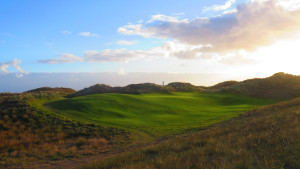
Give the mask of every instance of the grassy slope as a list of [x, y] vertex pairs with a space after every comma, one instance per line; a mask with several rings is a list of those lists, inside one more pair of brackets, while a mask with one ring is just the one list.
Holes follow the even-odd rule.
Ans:
[[80, 168], [89, 169], [107, 169], [114, 168], [133, 169], [146, 168], [150, 169], [154, 168], [169, 169], [196, 168], [205, 168], [245, 169], [280, 168], [291, 169], [300, 168], [300, 98], [295, 100], [279, 103], [278, 104], [255, 109], [229, 121], [206, 130], [169, 140], [160, 144], [151, 146], [101, 161], [96, 161]]
[[250, 79], [230, 85], [220, 89], [226, 92], [233, 93], [241, 94], [243, 95], [262, 98], [266, 98], [281, 99], [285, 100], [300, 97], [300, 76], [293, 75], [280, 72], [266, 78], [261, 78]]
[[179, 133], [188, 130], [202, 128], [215, 123], [232, 118], [245, 111], [258, 106], [274, 103], [274, 100], [259, 99], [240, 96], [230, 94], [214, 93], [183, 93], [161, 94], [142, 94], [138, 95], [126, 94], [100, 94], [84, 96], [60, 100], [47, 104], [54, 112], [79, 120], [83, 120], [94, 123], [126, 129], [135, 132], [143, 133], [141, 137], [149, 136], [154, 137]]
[[19, 94], [0, 94], [0, 168], [21, 168], [30, 166], [30, 162], [39, 162], [44, 160], [51, 161], [97, 154], [100, 152], [107, 151], [114, 147], [121, 146], [126, 143], [127, 137], [127, 133], [122, 130], [114, 128], [104, 127], [98, 125], [83, 123], [69, 119], [60, 117], [55, 114], [40, 109], [42, 103], [52, 100], [60, 99], [63, 97], [56, 92], [42, 92], [35, 92]]

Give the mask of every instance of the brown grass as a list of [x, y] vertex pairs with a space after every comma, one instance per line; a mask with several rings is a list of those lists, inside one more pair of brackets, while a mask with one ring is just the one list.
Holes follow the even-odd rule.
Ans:
[[128, 142], [128, 138], [127, 133], [119, 129], [102, 127], [92, 124], [88, 124], [67, 119], [47, 113], [27, 105], [26, 100], [36, 97], [56, 97], [57, 95], [49, 93], [39, 93], [37, 94], [30, 93], [22, 94], [0, 94], [0, 168], [29, 167], [32, 162], [52, 161], [93, 155], [108, 151], [113, 147], [117, 147]]

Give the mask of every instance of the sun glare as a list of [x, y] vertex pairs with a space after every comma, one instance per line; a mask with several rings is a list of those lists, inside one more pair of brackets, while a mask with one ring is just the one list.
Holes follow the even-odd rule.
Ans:
[[261, 63], [258, 64], [260, 67], [259, 71], [264, 72], [272, 72], [281, 71], [293, 74], [295, 74], [299, 75], [300, 73], [299, 62], [300, 64], [300, 57], [299, 48], [300, 40], [291, 40], [287, 41], [281, 41], [271, 46], [267, 47], [261, 48], [254, 53], [253, 52], [253, 56]]

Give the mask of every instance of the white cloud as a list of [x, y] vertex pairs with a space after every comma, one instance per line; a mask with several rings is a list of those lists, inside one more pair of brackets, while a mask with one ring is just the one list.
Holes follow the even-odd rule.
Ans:
[[295, 10], [298, 10], [300, 7], [300, 1], [298, 0], [279, 0], [277, 4], [278, 5], [282, 6], [283, 7], [288, 10], [293, 10], [291, 11]]
[[151, 20], [150, 20], [146, 23], [150, 23], [156, 21], [163, 21], [176, 22], [180, 22], [180, 19], [179, 21], [178, 17], [164, 15], [160, 14], [156, 14], [158, 15], [153, 15]]
[[145, 52], [141, 50], [132, 50], [132, 51], [125, 49], [106, 49], [102, 51], [95, 51], [97, 50], [90, 51], [86, 51], [84, 56], [83, 57], [83, 61], [86, 62], [127, 62], [130, 60], [143, 57], [144, 55], [145, 57]]
[[72, 32], [71, 31], [64, 30], [60, 32], [62, 33], [60, 34], [72, 34]]
[[237, 9], [233, 9], [231, 10], [227, 10], [222, 13], [223, 15], [237, 13], [238, 12]]
[[145, 37], [168, 38], [174, 39], [182, 43], [186, 43], [192, 45], [211, 45], [211, 47], [205, 47], [200, 50], [204, 53], [209, 53], [213, 52], [222, 53], [226, 53], [235, 52], [241, 50], [253, 51], [262, 46], [268, 46], [279, 40], [280, 40], [290, 37], [294, 34], [300, 32], [300, 10], [295, 10], [293, 11], [287, 10], [276, 4], [281, 0], [272, 0], [265, 2], [250, 2], [246, 4], [242, 4], [237, 7], [237, 12], [230, 13], [215, 17], [205, 18], [196, 18], [192, 20], [179, 19], [175, 17], [162, 15], [154, 15], [147, 23], [134, 25], [127, 25], [119, 28], [118, 32], [123, 34], [134, 35], [140, 35]]
[[71, 63], [79, 61], [81, 61], [83, 60], [79, 57], [72, 54], [64, 53], [65, 54], [61, 54], [58, 58], [52, 59], [45, 59], [39, 60], [36, 62], [41, 63], [53, 64], [64, 63]]
[[154, 35], [153, 33], [145, 31], [142, 30], [143, 26], [142, 24], [138, 24], [134, 25], [131, 24], [118, 28], [118, 32], [123, 34], [132, 35], [140, 35], [146, 37], [150, 37]]
[[237, 64], [253, 64], [254, 62], [252, 59], [248, 58], [237, 52], [233, 53], [229, 53], [221, 55], [217, 53], [211, 52], [203, 53], [201, 49], [206, 48], [210, 46], [184, 44], [177, 41], [165, 41], [161, 46], [155, 47], [148, 50], [128, 50], [124, 48], [120, 49], [106, 49], [102, 51], [98, 51], [94, 50], [90, 51], [86, 51], [82, 57], [76, 56], [72, 54], [62, 54], [59, 58], [39, 60], [38, 63], [54, 64], [61, 63], [71, 63], [80, 61], [81, 62], [98, 62], [102, 63], [111, 62], [127, 62], [138, 59], [143, 58], [149, 61], [158, 58], [175, 58], [187, 60], [196, 59], [208, 60], [212, 60], [219, 63], [226, 64], [236, 65]]
[[81, 36], [90, 36], [92, 34], [89, 32], [82, 32], [77, 35]]
[[133, 45], [137, 43], [134, 41], [118, 40], [120, 41], [117, 41], [117, 44], [122, 45]]
[[106, 49], [102, 51], [98, 51], [94, 50], [90, 51], [86, 51], [84, 55], [81, 57], [76, 56], [72, 54], [62, 54], [59, 58], [38, 60], [37, 62], [40, 63], [54, 64], [61, 63], [70, 63], [79, 61], [82, 62], [127, 62], [131, 60], [142, 58], [151, 59], [156, 58], [169, 57], [173, 57], [181, 59], [191, 59], [202, 58], [201, 53], [201, 49], [207, 46], [199, 45], [194, 45], [184, 44], [174, 41], [166, 41], [162, 45], [158, 47], [154, 47], [148, 50], [128, 50], [124, 48], [120, 49]]
[[203, 12], [206, 12], [211, 10], [216, 11], [222, 11], [230, 8], [230, 6], [231, 8], [234, 3], [235, 5], [236, 0], [228, 0], [225, 4], [221, 5], [213, 5], [212, 7], [208, 7], [203, 9]]
[[3, 63], [1, 64], [0, 65], [0, 70], [3, 72], [7, 73], [10, 72], [6, 69], [8, 69], [10, 65], [8, 64]]
[[20, 73], [16, 75], [18, 78], [23, 77], [24, 74], [28, 74], [28, 72], [27, 72], [22, 69], [20, 65], [21, 61], [17, 59], [13, 59], [15, 60], [7, 61], [9, 62], [0, 63], [0, 70], [5, 73], [10, 73], [10, 71], [8, 69], [11, 67], [13, 67]]
[[300, 9], [300, 1], [298, 0], [251, 0], [251, 2], [262, 3], [264, 3], [270, 1], [268, 2], [272, 1], [275, 2], [276, 5], [279, 6], [283, 7], [284, 9], [289, 10], [291, 11]]
[[[128, 25], [121, 27], [119, 27], [117, 31], [122, 34], [131, 35], [140, 35], [146, 37], [150, 37], [154, 36], [158, 37], [156, 33], [154, 31], [148, 30], [145, 31], [145, 28], [143, 24], [135, 24], [137, 25], [132, 24], [128, 24]], [[170, 23], [174, 23], [181, 24], [179, 23], [185, 24], [183, 23], [188, 23], [188, 19], [178, 19], [178, 17], [170, 16], [159, 14], [155, 15], [153, 15], [150, 20], [145, 23], [145, 24], [154, 25], [158, 23], [158, 24], [166, 22]]]
[[100, 35], [96, 34], [92, 34], [91, 32], [82, 32], [78, 34], [79, 36], [90, 37], [97, 37]]

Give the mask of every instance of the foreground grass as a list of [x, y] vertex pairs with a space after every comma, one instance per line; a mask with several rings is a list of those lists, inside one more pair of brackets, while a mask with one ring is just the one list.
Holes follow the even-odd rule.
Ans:
[[73, 119], [81, 120], [103, 125], [115, 127], [128, 130], [141, 137], [149, 136], [155, 138], [161, 136], [175, 134], [185, 132], [191, 130], [196, 130], [232, 118], [252, 108], [267, 104], [274, 103], [274, 100], [252, 98], [230, 94], [218, 93], [189, 93], [179, 92], [181, 93], [164, 94], [160, 93], [142, 94], [138, 95], [130, 94], [112, 94], [112, 93], [83, 96], [60, 100], [47, 104], [55, 112]]
[[29, 164], [33, 162], [35, 163], [43, 161], [49, 162], [58, 160], [83, 157], [97, 154], [102, 152], [106, 152], [126, 144], [127, 137], [127, 133], [119, 129], [104, 127], [98, 125], [80, 122], [61, 117], [41, 110], [35, 107], [30, 106], [28, 102], [38, 107], [42, 103], [51, 100], [55, 100], [62, 97], [56, 93], [44, 93], [5, 94], [0, 94], [0, 168], [34, 168]]
[[146, 168], [150, 169], [154, 168], [169, 169], [196, 168], [213, 168], [240, 169], [279, 168], [291, 169], [300, 168], [300, 98], [293, 100], [273, 105], [255, 109], [229, 121], [211, 128], [207, 130], [184, 136], [179, 137], [162, 143], [158, 145], [149, 146], [135, 151], [100, 161], [96, 161], [81, 167], [83, 169], [108, 169], [112, 168], [135, 169]]

